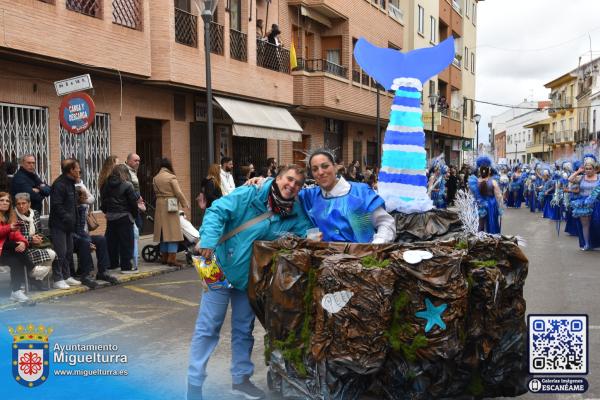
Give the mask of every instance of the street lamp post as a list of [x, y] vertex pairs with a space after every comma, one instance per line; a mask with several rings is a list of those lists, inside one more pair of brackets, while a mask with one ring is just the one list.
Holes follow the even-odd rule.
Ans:
[[377, 82], [376, 87], [376, 138], [377, 142], [376, 165], [377, 172], [381, 167], [381, 137], [380, 132], [381, 134], [380, 121], [380, 98], [379, 85]]
[[429, 97], [429, 102], [431, 109], [431, 141], [429, 151], [429, 162], [431, 163], [433, 159], [433, 150], [435, 142], [435, 131], [434, 118], [435, 104], [436, 106], [438, 96], [434, 93], [432, 93]]
[[479, 154], [479, 146], [478, 148], [479, 142], [479, 124], [481, 119], [481, 115], [479, 114], [475, 114], [473, 117], [475, 121], [476, 125], [476, 147], [477, 157]]
[[208, 164], [210, 165], [214, 164], [214, 156], [215, 152], [213, 128], [212, 86], [211, 77], [211, 69], [210, 54], [211, 50], [210, 45], [210, 25], [212, 21], [214, 11], [219, 0], [204, 0], [204, 8], [201, 13], [201, 17], [204, 23], [205, 62], [206, 88], [207, 120], [208, 144]]

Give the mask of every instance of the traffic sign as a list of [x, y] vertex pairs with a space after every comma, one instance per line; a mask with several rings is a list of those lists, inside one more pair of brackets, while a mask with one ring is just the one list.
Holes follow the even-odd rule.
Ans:
[[60, 106], [59, 113], [61, 126], [70, 133], [79, 134], [85, 131], [93, 124], [95, 115], [95, 105], [91, 97], [86, 94], [81, 92], [77, 92], [69, 95], [64, 98]]

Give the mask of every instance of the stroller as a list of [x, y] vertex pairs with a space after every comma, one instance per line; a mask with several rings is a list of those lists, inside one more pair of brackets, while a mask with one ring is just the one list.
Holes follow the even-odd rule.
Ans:
[[[199, 240], [199, 232], [188, 219], [187, 221], [184, 211], [179, 211], [179, 215], [181, 230], [184, 238], [183, 242], [179, 243], [178, 252], [184, 251], [186, 256], [186, 262], [188, 265], [192, 265], [192, 257], [194, 250], [194, 248]], [[144, 261], [149, 262], [156, 262], [160, 256], [160, 244], [150, 244], [143, 247], [141, 255]], [[150, 211], [153, 215], [155, 208], [146, 203], [147, 211]], [[154, 217], [148, 213], [147, 213], [146, 217], [148, 221], [154, 223]]]

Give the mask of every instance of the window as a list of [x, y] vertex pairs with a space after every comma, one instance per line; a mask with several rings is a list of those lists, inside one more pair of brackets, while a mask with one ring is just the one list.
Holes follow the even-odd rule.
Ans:
[[469, 9], [470, 3], [469, 5], [470, 0], [467, 0], [465, 6], [465, 15], [468, 19], [469, 15]]
[[430, 16], [430, 41], [433, 43], [437, 42], [436, 41], [436, 33], [437, 29], [436, 24], [436, 19], [432, 16]]
[[476, 1], [473, 1], [472, 6], [472, 20], [473, 24], [476, 24]]
[[380, 7], [385, 10], [386, 8], [386, 0], [380, 0], [379, 3]]
[[229, 12], [230, 16], [230, 28], [240, 32], [242, 31], [241, 20], [241, 0], [230, 0]]
[[400, 22], [403, 22], [403, 13], [401, 9], [400, 8], [399, 0], [389, 0], [388, 5], [389, 5], [388, 10], [389, 15], [394, 19]]
[[142, 17], [141, 13], [143, 7], [140, 0], [113, 0], [112, 4], [113, 8], [112, 15], [113, 23], [134, 29], [141, 30], [142, 28]]
[[102, 18], [101, 0], [66, 0], [66, 7], [67, 9], [97, 18]]
[[417, 32], [422, 35], [424, 34], [424, 9], [423, 7], [419, 5], [418, 8], [418, 30]]
[[474, 75], [475, 71], [475, 55], [473, 51], [471, 54], [471, 71]]
[[466, 45], [464, 48], [464, 66], [467, 71], [469, 68], [469, 53], [468, 48]]
[[[48, 108], [34, 106], [0, 103], [0, 159], [7, 161], [13, 161], [17, 162], [18, 158], [26, 154], [34, 154], [36, 161], [36, 168], [44, 182], [50, 183], [49, 133], [49, 129], [48, 125], [49, 117]], [[48, 201], [44, 200], [43, 214], [48, 215]], [[80, 136], [69, 134], [73, 137]], [[87, 133], [81, 136], [85, 137]]]
[[110, 154], [110, 114], [102, 113], [96, 112], [94, 124], [82, 136], [83, 141], [78, 140], [77, 135], [69, 133], [61, 127], [60, 130], [60, 138], [61, 160], [72, 157], [74, 157], [85, 160], [81, 163], [82, 175], [82, 180], [86, 186], [95, 197], [95, 202], [92, 208], [95, 211], [99, 209], [99, 199], [98, 176], [104, 161]]

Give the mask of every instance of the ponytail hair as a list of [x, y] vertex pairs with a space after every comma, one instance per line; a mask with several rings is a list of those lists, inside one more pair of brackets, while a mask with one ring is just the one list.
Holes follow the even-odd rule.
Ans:
[[[488, 191], [488, 185], [487, 180], [482, 180], [478, 185], [479, 191], [482, 197], [483, 196], [487, 196], [491, 195]], [[483, 179], [487, 179], [490, 175], [490, 167], [488, 166], [481, 166], [479, 169], [479, 177]]]

